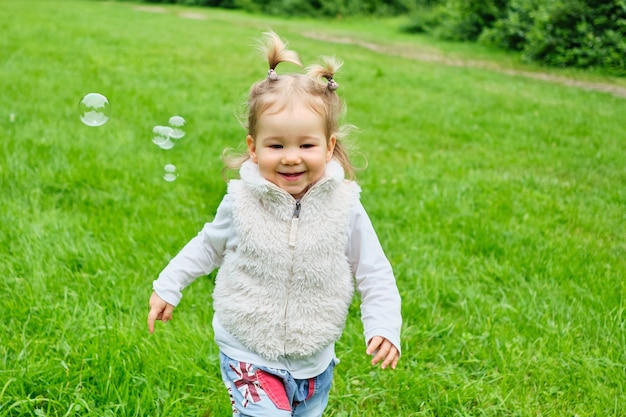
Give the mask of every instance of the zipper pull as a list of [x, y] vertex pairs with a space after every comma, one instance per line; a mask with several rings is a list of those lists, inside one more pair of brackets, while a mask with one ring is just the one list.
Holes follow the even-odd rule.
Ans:
[[300, 210], [301, 210], [301, 205], [300, 201], [297, 201], [296, 204], [291, 222], [290, 232], [289, 237], [289, 246], [293, 248], [294, 246], [295, 248], [296, 241], [296, 237], [298, 226]]
[[296, 204], [293, 215], [293, 218], [299, 218], [300, 211], [301, 207], [301, 205], [300, 201], [297, 201]]

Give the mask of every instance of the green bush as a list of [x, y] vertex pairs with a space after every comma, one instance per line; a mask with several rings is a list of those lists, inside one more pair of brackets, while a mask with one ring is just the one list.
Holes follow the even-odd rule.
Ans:
[[617, 72], [626, 73], [626, 2], [611, 0], [598, 1], [590, 0], [569, 1], [565, 2], [559, 0], [550, 2], [542, 8], [528, 34], [526, 44], [523, 49], [524, 56], [531, 60], [535, 60], [558, 66], [595, 67], [603, 67], [610, 68]]
[[233, 8], [239, 8], [238, 0], [143, 0], [143, 2], [152, 3], [158, 3], [181, 4], [191, 6], [206, 6], [210, 7]]
[[481, 34], [484, 28], [491, 27], [495, 21], [503, 15], [507, 5], [508, 0], [449, 0], [439, 7], [442, 14], [439, 20], [441, 24], [437, 30], [437, 34], [442, 38], [454, 40], [476, 40]]
[[418, 0], [418, 5], [411, 11], [411, 22], [405, 29], [411, 32], [431, 32], [441, 38], [451, 40], [474, 40], [479, 37], [485, 27], [490, 27], [498, 18], [504, 14], [508, 0], [468, 0], [422, 1]]
[[408, 23], [402, 26], [401, 30], [411, 33], [416, 33], [433, 32], [440, 24], [439, 20], [442, 14], [436, 6], [440, 2], [437, 0], [416, 0], [411, 6], [409, 12], [409, 19]]
[[511, 0], [508, 6], [505, 16], [494, 22], [493, 26], [484, 28], [479, 38], [481, 42], [494, 45], [505, 48], [519, 51], [523, 50], [527, 42], [528, 35], [534, 23], [536, 12], [540, 7], [544, 0]]
[[385, 16], [402, 14], [408, 12], [411, 2], [408, 0], [339, 0], [331, 2], [327, 2], [312, 0], [248, 0], [249, 5], [243, 8], [248, 8], [252, 6], [258, 10], [269, 14], [287, 16], [301, 15], [335, 17], [361, 15], [385, 15]]
[[268, 14], [284, 16], [316, 16], [335, 17], [361, 15], [391, 16], [406, 13], [418, 2], [433, 3], [434, 0], [339, 0], [331, 2], [326, 2], [319, 0], [142, 0], [151, 3], [175, 3], [187, 5], [229, 8], [236, 8], [254, 12], [260, 12]]
[[406, 29], [415, 32], [429, 32], [443, 39], [458, 40], [474, 40], [504, 48], [521, 51], [526, 60], [540, 62], [555, 66], [569, 66], [585, 68], [600, 67], [617, 74], [626, 74], [626, 0], [490, 0], [486, 1], [470, 0], [443, 0], [442, 2], [415, 8], [412, 13], [411, 22]]

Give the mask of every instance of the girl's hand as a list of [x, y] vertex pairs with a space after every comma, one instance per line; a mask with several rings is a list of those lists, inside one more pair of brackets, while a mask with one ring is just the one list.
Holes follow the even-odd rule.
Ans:
[[381, 361], [383, 361], [380, 369], [384, 369], [388, 366], [391, 366], [392, 370], [396, 368], [400, 356], [397, 348], [387, 339], [379, 336], [374, 336], [369, 342], [367, 347], [366, 354], [374, 356], [371, 362], [372, 365], [376, 365]]
[[172, 319], [172, 315], [174, 306], [161, 299], [154, 291], [149, 302], [150, 310], [147, 321], [148, 325], [148, 329], [151, 334], [154, 332], [154, 325], [156, 320], [160, 320], [164, 323]]

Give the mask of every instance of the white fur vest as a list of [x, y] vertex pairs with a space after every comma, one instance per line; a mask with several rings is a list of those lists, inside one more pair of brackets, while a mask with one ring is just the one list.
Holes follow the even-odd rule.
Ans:
[[360, 189], [356, 183], [344, 180], [344, 172], [338, 162], [332, 160], [327, 164], [326, 175], [307, 191], [296, 210], [296, 200], [289, 194], [260, 176], [257, 164], [247, 161], [240, 170], [241, 180], [233, 180], [229, 183], [228, 192], [232, 198], [233, 224], [240, 241], [237, 248], [226, 253], [216, 279], [214, 294], [214, 311], [224, 328], [251, 350], [270, 360], [285, 357], [299, 358], [312, 355], [336, 341], [341, 335], [354, 291], [353, 275], [345, 253], [351, 216], [359, 197]]

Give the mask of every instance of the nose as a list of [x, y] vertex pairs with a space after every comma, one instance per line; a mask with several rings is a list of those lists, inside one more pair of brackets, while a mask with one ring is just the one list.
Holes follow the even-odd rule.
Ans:
[[300, 163], [301, 163], [301, 158], [297, 148], [285, 148], [282, 159], [282, 164], [287, 165], [296, 165]]

